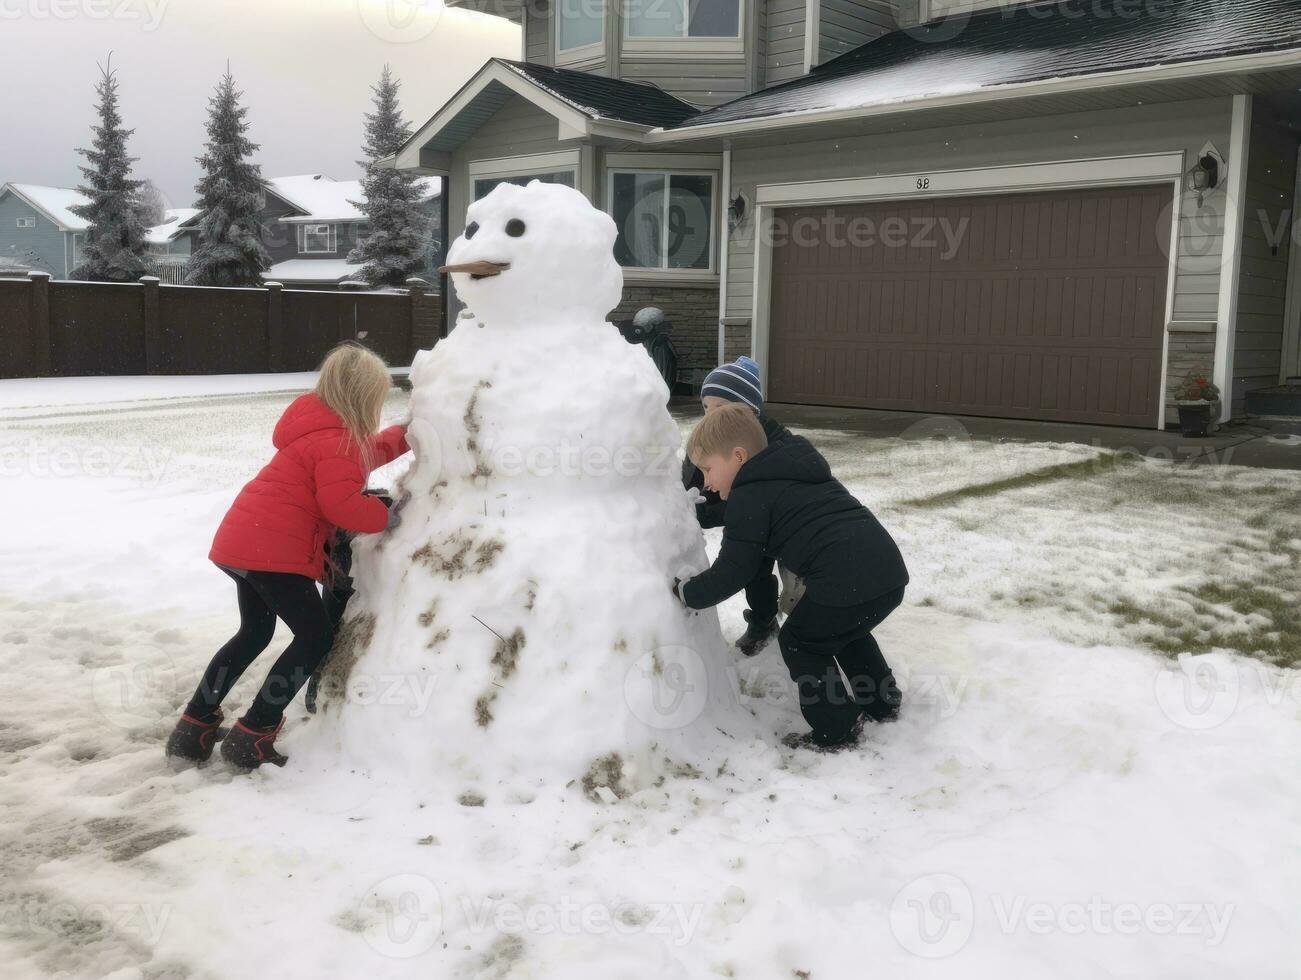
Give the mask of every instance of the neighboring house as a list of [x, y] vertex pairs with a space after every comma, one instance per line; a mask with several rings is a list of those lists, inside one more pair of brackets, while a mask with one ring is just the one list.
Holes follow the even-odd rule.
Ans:
[[[360, 180], [338, 181], [322, 174], [307, 174], [267, 179], [266, 203], [262, 215], [267, 232], [266, 245], [274, 263], [262, 277], [295, 288], [338, 288], [343, 282], [357, 279], [363, 265], [349, 262], [347, 256], [369, 231], [365, 215], [351, 202], [363, 200]], [[429, 224], [426, 234], [428, 245], [425, 271], [414, 274], [436, 284], [441, 242], [441, 178], [429, 177], [421, 180], [422, 200]]]
[[[19, 183], [0, 185], [0, 267], [45, 272], [58, 279], [66, 279], [81, 261], [81, 250], [88, 223], [70, 211], [72, 207], [86, 203], [86, 198], [74, 189]], [[156, 257], [189, 255], [197, 233], [198, 210], [194, 209], [168, 209], [162, 224], [146, 230], [149, 254]]]
[[1300, 372], [1301, 249], [1290, 249], [1301, 109], [1301, 7], [1292, 0], [1098, 0], [1014, 5], [986, 0], [644, 0], [517, 2], [511, 0], [446, 0], [450, 6], [506, 15], [523, 26], [521, 61], [490, 60], [393, 157], [395, 167], [448, 178], [448, 240], [460, 235], [467, 205], [503, 179], [569, 182], [615, 218], [628, 287], [616, 318], [651, 304], [666, 310], [690, 372], [746, 352], [760, 360], [773, 401], [1149, 426], [1174, 418], [1168, 392], [1189, 370], [1209, 371], [1226, 393], [1225, 414], [1240, 408], [1245, 391]]

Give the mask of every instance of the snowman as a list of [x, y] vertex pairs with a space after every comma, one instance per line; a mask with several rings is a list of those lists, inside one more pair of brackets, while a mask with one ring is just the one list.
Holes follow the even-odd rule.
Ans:
[[321, 680], [321, 712], [303, 738], [338, 763], [373, 775], [423, 783], [476, 802], [528, 802], [543, 793], [580, 791], [607, 803], [672, 777], [712, 770], [755, 732], [753, 717], [738, 700], [729, 654], [714, 611], [690, 612], [671, 595], [671, 578], [707, 566], [701, 531], [680, 481], [680, 437], [666, 407], [669, 392], [644, 349], [627, 343], [605, 317], [620, 301], [623, 274], [614, 258], [615, 224], [574, 189], [535, 181], [525, 187], [503, 184], [469, 207], [466, 229], [449, 250], [447, 269], [469, 310], [448, 337], [413, 363], [410, 436], [416, 460], [395, 489], [401, 524], [383, 535], [359, 539], [354, 565], [358, 587]]

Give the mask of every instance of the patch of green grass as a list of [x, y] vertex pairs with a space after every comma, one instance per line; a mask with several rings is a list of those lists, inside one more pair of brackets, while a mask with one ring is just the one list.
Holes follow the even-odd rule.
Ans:
[[1235, 629], [1228, 624], [1207, 629], [1169, 611], [1124, 600], [1114, 602], [1107, 608], [1128, 626], [1153, 626], [1163, 631], [1162, 635], [1141, 637], [1141, 644], [1171, 657], [1182, 653], [1203, 654], [1216, 648], [1227, 649], [1284, 667], [1301, 667], [1301, 608], [1285, 591], [1251, 582], [1210, 581], [1193, 590], [1179, 590], [1178, 597], [1187, 600], [1201, 613], [1222, 615], [1222, 607], [1228, 607], [1240, 616], [1261, 616], [1269, 622]]
[[1011, 477], [986, 483], [976, 484], [924, 497], [904, 501], [904, 505], [919, 508], [937, 508], [972, 499], [994, 496], [1013, 490], [1036, 486], [1060, 480], [1086, 479], [1110, 474], [1123, 465], [1132, 465], [1135, 461], [1126, 455], [1117, 453], [1107, 453], [1087, 460], [1044, 467]]

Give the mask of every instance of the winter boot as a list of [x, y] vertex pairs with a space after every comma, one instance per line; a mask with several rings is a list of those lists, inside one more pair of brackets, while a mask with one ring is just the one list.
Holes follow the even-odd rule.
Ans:
[[778, 624], [775, 616], [765, 623], [756, 623], [753, 611], [746, 609], [743, 614], [748, 624], [747, 630], [736, 642], [737, 649], [744, 655], [748, 657], [756, 655], [778, 633]]
[[265, 763], [283, 767], [289, 758], [275, 749], [274, 741], [285, 724], [283, 718], [272, 728], [255, 728], [247, 725], [243, 719], [238, 720], [222, 744], [221, 753], [224, 759], [234, 767], [246, 771], [252, 770]]
[[207, 762], [211, 756], [216, 742], [224, 738], [229, 732], [229, 728], [220, 727], [224, 719], [221, 709], [217, 708], [209, 720], [200, 720], [188, 714], [183, 714], [167, 740], [165, 752], [167, 758], [198, 763]]
[[804, 749], [826, 754], [834, 753], [858, 745], [861, 738], [865, 720], [861, 715], [850, 731], [841, 737], [825, 737], [813, 732], [801, 733], [791, 733], [782, 738], [782, 742], [787, 748]]

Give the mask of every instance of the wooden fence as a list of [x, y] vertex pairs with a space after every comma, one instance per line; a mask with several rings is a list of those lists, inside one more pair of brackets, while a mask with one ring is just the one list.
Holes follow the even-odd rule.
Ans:
[[409, 280], [406, 291], [386, 292], [289, 290], [274, 282], [263, 288], [194, 287], [163, 285], [153, 276], [128, 285], [51, 280], [46, 273], [30, 273], [27, 278], [0, 278], [0, 378], [103, 375], [184, 375], [235, 374], [313, 370], [332, 347], [343, 340], [356, 340], [376, 350], [391, 366], [409, 365], [417, 350], [431, 347], [438, 338], [441, 321], [440, 297], [420, 279]]

